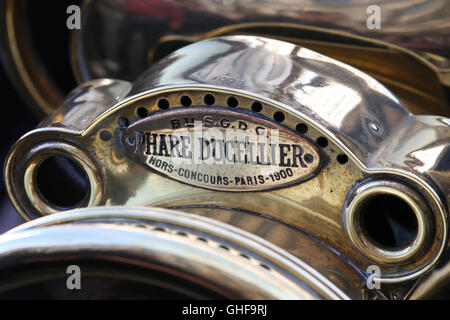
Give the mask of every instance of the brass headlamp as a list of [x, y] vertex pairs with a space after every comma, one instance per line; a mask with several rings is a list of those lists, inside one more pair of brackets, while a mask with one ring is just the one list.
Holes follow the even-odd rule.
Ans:
[[[90, 36], [83, 32], [74, 44], [88, 52], [78, 52], [77, 71], [84, 82], [69, 94], [64, 103], [14, 145], [5, 164], [6, 187], [16, 210], [29, 222], [1, 237], [0, 268], [6, 271], [19, 266], [42, 269], [43, 276], [55, 265], [82, 261], [91, 273], [109, 279], [113, 275], [124, 274], [123, 281], [135, 281], [191, 297], [337, 299], [409, 298], [422, 278], [432, 270], [448, 250], [450, 119], [445, 94], [447, 72], [430, 54], [425, 57], [391, 44], [353, 35], [333, 34], [349, 41], [357, 57], [336, 43], [316, 43], [314, 48], [353, 65], [348, 64], [295, 44], [309, 44], [297, 35], [306, 30], [324, 36], [323, 29], [283, 23], [243, 24], [217, 28], [206, 34], [187, 37], [161, 37], [147, 53], [152, 67], [135, 80], [106, 78], [90, 80], [100, 70], [110, 77], [112, 61], [96, 61]], [[58, 162], [65, 162], [71, 169], [69, 183], [53, 188], [47, 187], [59, 179]], [[0, 279], [0, 294], [19, 289], [12, 279]], [[381, 283], [381, 288], [368, 288], [369, 270], [375, 266], [380, 271], [372, 280]], [[405, 75], [405, 69], [423, 70], [427, 77], [422, 79]], [[106, 13], [104, 6], [94, 3], [90, 12]], [[30, 286], [48, 278], [38, 276], [29, 280]], [[87, 20], [88, 25], [95, 35], [95, 21]], [[387, 62], [377, 70], [377, 61]], [[361, 59], [370, 52], [370, 61]]]

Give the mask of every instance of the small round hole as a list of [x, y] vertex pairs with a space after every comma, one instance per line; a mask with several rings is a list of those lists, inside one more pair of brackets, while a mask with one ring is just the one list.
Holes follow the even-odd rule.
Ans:
[[241, 253], [239, 255], [244, 258], [246, 259], [250, 259], [250, 257], [245, 254]]
[[234, 97], [229, 97], [227, 100], [227, 105], [230, 107], [236, 108], [237, 107], [239, 103], [237, 99]]
[[106, 141], [110, 140], [112, 137], [112, 135], [110, 131], [106, 130], [102, 130], [99, 135], [101, 140]]
[[137, 114], [140, 118], [144, 118], [148, 116], [148, 110], [146, 108], [142, 107], [141, 107], [137, 109]]
[[204, 97], [204, 101], [206, 105], [213, 105], [215, 102], [215, 98], [214, 96], [210, 94], [206, 94]]
[[339, 164], [340, 163], [342, 165], [347, 163], [348, 162], [348, 158], [347, 155], [343, 154], [338, 154], [336, 158]]
[[278, 122], [280, 122], [284, 121], [285, 117], [284, 113], [279, 111], [275, 112], [274, 116], [274, 120]]
[[308, 129], [308, 126], [306, 124], [300, 123], [298, 125], [297, 123], [295, 130], [296, 128], [296, 131], [302, 134], [303, 134], [307, 133]]
[[128, 127], [129, 123], [128, 119], [124, 117], [120, 117], [122, 118], [119, 118], [118, 122], [121, 127], [123, 128]]
[[204, 242], [208, 242], [208, 240], [202, 237], [198, 237], [197, 240]]
[[418, 220], [413, 210], [406, 201], [396, 196], [388, 194], [379, 194], [366, 199], [357, 209], [359, 216], [359, 223], [364, 234], [368, 240], [372, 242], [375, 246], [390, 250], [401, 250], [411, 244], [417, 236], [418, 232]]
[[261, 267], [265, 269], [270, 270], [270, 266], [269, 268], [268, 266], [264, 264], [260, 264]]
[[320, 137], [317, 139], [317, 143], [320, 147], [324, 148], [328, 146], [328, 140], [324, 137]]
[[186, 237], [188, 235], [184, 232], [177, 232], [176, 234], [180, 236]]
[[58, 208], [67, 209], [77, 207], [87, 199], [89, 192], [89, 181], [84, 171], [80, 165], [67, 157], [59, 156], [53, 156], [43, 160], [36, 169], [35, 177], [37, 190], [40, 195], [48, 204]]
[[308, 163], [312, 163], [314, 160], [314, 159], [313, 155], [309, 154], [307, 154], [304, 156], [304, 160]]
[[254, 112], [261, 112], [262, 110], [262, 104], [260, 102], [256, 101], [254, 102], [253, 102], [251, 107]]
[[166, 230], [164, 228], [160, 227], [155, 227], [154, 230], [157, 231], [162, 232], [166, 232]]
[[190, 97], [186, 96], [182, 96], [180, 99], [180, 103], [184, 106], [187, 107], [191, 105], [192, 103], [192, 101]]
[[160, 99], [158, 102], [158, 107], [163, 110], [168, 109], [170, 105], [169, 104], [168, 100], [164, 99]]
[[219, 245], [219, 247], [227, 251], [229, 251], [229, 248], [227, 246], [223, 245]]

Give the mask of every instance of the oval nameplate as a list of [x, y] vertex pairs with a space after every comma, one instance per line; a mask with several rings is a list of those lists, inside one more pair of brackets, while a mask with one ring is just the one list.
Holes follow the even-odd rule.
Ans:
[[191, 185], [215, 190], [230, 191], [253, 191], [283, 187], [310, 178], [320, 167], [320, 152], [310, 141], [271, 121], [258, 116], [222, 108], [191, 107], [175, 109], [158, 113], [136, 122], [123, 131], [122, 142], [127, 154], [136, 161], [163, 175]]

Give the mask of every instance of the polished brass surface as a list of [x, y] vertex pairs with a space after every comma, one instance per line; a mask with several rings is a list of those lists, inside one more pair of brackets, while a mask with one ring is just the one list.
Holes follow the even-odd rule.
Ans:
[[[146, 59], [147, 54], [151, 64], [184, 45], [215, 36], [241, 34], [263, 36], [290, 42], [316, 51], [354, 66], [370, 74], [389, 88], [416, 114], [437, 114], [449, 117], [450, 113], [449, 103], [444, 91], [450, 87], [448, 75], [450, 71], [448, 40], [450, 29], [448, 22], [449, 9], [445, 0], [437, 1], [420, 0], [408, 1], [342, 1], [315, 2], [310, 0], [258, 1], [209, 2], [201, 0], [194, 0], [182, 2], [166, 1], [159, 7], [155, 7], [152, 1], [143, 0], [138, 7], [135, 3], [108, 1], [87, 1], [85, 7], [85, 28], [74, 34], [72, 52], [73, 66], [81, 82], [101, 77], [108, 77], [133, 80], [148, 66]], [[367, 26], [368, 6], [379, 6], [381, 13], [381, 29], [371, 30]], [[106, 36], [105, 32], [114, 32], [120, 37], [112, 39]], [[199, 14], [206, 23], [197, 23]], [[145, 30], [153, 30], [150, 34]]]
[[244, 212], [223, 207], [185, 206], [183, 207], [173, 207], [173, 209], [188, 213], [202, 216], [217, 220], [234, 226], [249, 232], [257, 236], [262, 238], [294, 255], [318, 271], [344, 292], [347, 294], [350, 299], [362, 299], [367, 298], [374, 299], [378, 299], [383, 296], [380, 291], [372, 291], [367, 289], [365, 285], [361, 282], [366, 276], [355, 268], [343, 257], [322, 243], [305, 233], [262, 216], [255, 215], [248, 212]]
[[[265, 240], [241, 229], [210, 219], [171, 210], [119, 207], [107, 207], [64, 212], [23, 224], [0, 237], [0, 269], [4, 271], [19, 266], [23, 262], [33, 260], [34, 266], [44, 263], [73, 260], [90, 258], [99, 261], [119, 262], [129, 266], [142, 266], [150, 273], [159, 270], [176, 277], [207, 288], [225, 298], [240, 299], [349, 299], [346, 293], [315, 269], [300, 259]], [[4, 278], [0, 282], [0, 293], [23, 284], [9, 283]], [[355, 278], [355, 272], [341, 267], [346, 264], [335, 258], [337, 266], [336, 273], [343, 270], [350, 275], [348, 279]], [[351, 287], [347, 282], [344, 289], [360, 297], [358, 287]], [[334, 254], [321, 247], [322, 254], [331, 258]], [[16, 258], [20, 249], [20, 259]]]
[[[450, 198], [450, 110], [449, 105], [450, 81], [450, 7], [446, 0], [348, 0], [215, 1], [89, 0], [82, 4], [82, 28], [72, 32], [70, 56], [73, 72], [79, 84], [64, 100], [35, 52], [26, 20], [26, 0], [0, 0], [0, 30], [1, 54], [13, 82], [38, 116], [46, 115], [37, 128], [22, 136], [11, 149], [4, 166], [5, 186], [15, 208], [28, 222], [0, 236], [0, 298], [39, 282], [51, 284], [49, 272], [64, 264], [90, 261], [86, 274], [102, 274], [120, 281], [137, 281], [149, 287], [163, 287], [174, 294], [192, 298], [271, 299], [431, 299], [450, 280], [448, 260], [450, 244], [448, 233]], [[381, 8], [381, 29], [368, 28], [368, 5]], [[62, 165], [67, 185], [55, 184]], [[371, 267], [381, 271], [371, 277]], [[52, 294], [60, 295], [62, 291], [54, 287]]]
[[[450, 54], [448, 40], [450, 30], [448, 18], [450, 9], [446, 0], [351, 0], [347, 1], [335, 0], [324, 1], [306, 0], [282, 0], [220, 1], [198, 0], [181, 1], [167, 0], [158, 6], [152, 0], [142, 0], [137, 2], [123, 1], [91, 1], [86, 6], [85, 27], [77, 36], [79, 42], [74, 53], [78, 56], [78, 69], [83, 80], [102, 77], [117, 77], [128, 80], [134, 80], [146, 66], [146, 54], [156, 41], [165, 36], [197, 36], [218, 28], [245, 23], [287, 23], [315, 27], [322, 27], [332, 31], [345, 31], [352, 34], [397, 45], [420, 54], [441, 70], [448, 70]], [[379, 29], [370, 29], [366, 23], [369, 17], [368, 8], [375, 5], [380, 8], [381, 24]], [[119, 37], [108, 37], [111, 32], [115, 33]], [[131, 54], [135, 59], [124, 59]]]
[[[198, 40], [221, 35], [244, 34], [272, 37], [306, 47], [350, 64], [372, 75], [391, 90], [416, 114], [438, 114], [449, 117], [448, 100], [444, 91], [450, 87], [450, 69], [448, 43], [449, 30], [447, 1], [416, 0], [412, 3], [403, 1], [351, 1], [345, 4], [339, 1], [316, 3], [310, 0], [294, 1], [264, 1], [262, 5], [257, 1], [239, 1], [211, 4], [204, 1], [194, 0], [182, 2], [166, 1], [158, 8], [150, 1], [143, 0], [138, 8], [126, 1], [86, 1], [82, 4], [83, 29], [73, 31], [70, 57], [75, 77], [80, 84], [93, 79], [106, 77], [133, 80], [148, 67], [147, 55], [159, 58], [182, 46]], [[26, 0], [6, 0], [1, 2], [4, 25], [2, 29], [2, 51], [12, 78], [37, 115], [42, 116], [48, 114], [59, 106], [62, 100], [61, 93], [57, 90], [31, 44], [24, 18]], [[369, 5], [378, 5], [381, 9], [382, 29], [368, 30], [365, 19], [369, 16], [365, 11]], [[209, 23], [196, 24], [198, 14]], [[114, 32], [117, 36], [111, 37], [103, 32]], [[290, 13], [282, 7], [294, 8]], [[170, 20], [169, 26], [163, 16]], [[153, 30], [150, 35], [144, 30]]]
[[[433, 268], [447, 247], [448, 197], [449, 174], [445, 164], [449, 146], [449, 119], [437, 116], [413, 116], [397, 98], [377, 81], [360, 71], [336, 60], [290, 43], [260, 37], [242, 36], [227, 36], [201, 41], [180, 49], [159, 62], [134, 82], [104, 79], [90, 82], [74, 90], [63, 107], [42, 122], [40, 127], [24, 136], [11, 151], [6, 165], [5, 174], [9, 194], [17, 210], [28, 220], [44, 215], [42, 206], [25, 192], [30, 170], [36, 170], [41, 155], [36, 154], [36, 149], [51, 156], [62, 143], [70, 144], [75, 159], [86, 172], [88, 184], [98, 191], [96, 197], [92, 192], [77, 207], [102, 205], [155, 206], [185, 210], [197, 214], [231, 212], [240, 220], [250, 215], [264, 218], [306, 233], [344, 257], [362, 275], [370, 265], [376, 264], [381, 268], [380, 281], [385, 284], [409, 284]], [[290, 166], [277, 166], [276, 171], [257, 163], [244, 162], [239, 170], [232, 167], [237, 164], [195, 164], [188, 177], [166, 172], [170, 166], [178, 166], [161, 135], [172, 135], [184, 125], [195, 123], [196, 119], [201, 120], [196, 127], [182, 129], [183, 134], [220, 127], [221, 122], [239, 129], [239, 121], [245, 122], [247, 128], [262, 126], [279, 130], [285, 145], [297, 145], [311, 151], [296, 154], [298, 163], [307, 164], [306, 154], [312, 155], [313, 170], [308, 172], [305, 179], [269, 184], [258, 190], [258, 174], [269, 178], [293, 165], [293, 154], [286, 148], [282, 157], [291, 159]], [[417, 224], [412, 242], [403, 247], [386, 250], [381, 246], [368, 241], [363, 233], [358, 232], [359, 201], [372, 196], [366, 189], [377, 195], [389, 194], [408, 208]], [[217, 188], [192, 178], [192, 171], [218, 176], [229, 175], [234, 188]], [[65, 210], [48, 203], [52, 212]], [[410, 290], [399, 290], [404, 298]], [[288, 179], [279, 174], [280, 181]]]
[[164, 36], [149, 51], [149, 62], [150, 66], [162, 57], [182, 46], [202, 40], [223, 35], [258, 35], [290, 42], [310, 49], [344, 62], [361, 70], [372, 76], [382, 83], [389, 89], [415, 114], [438, 114], [448, 117], [450, 113], [449, 103], [444, 91], [445, 88], [450, 88], [450, 84], [446, 77], [446, 73], [438, 68], [419, 54], [396, 45], [339, 31], [316, 27], [287, 23], [245, 23], [223, 27], [200, 36]]

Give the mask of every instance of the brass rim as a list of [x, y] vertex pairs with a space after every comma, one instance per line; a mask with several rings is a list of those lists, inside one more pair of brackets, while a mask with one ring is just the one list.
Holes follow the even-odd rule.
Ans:
[[[372, 181], [359, 186], [355, 191], [345, 209], [345, 226], [351, 241], [360, 252], [374, 261], [382, 263], [391, 264], [406, 262], [417, 256], [423, 250], [427, 243], [426, 239], [431, 230], [430, 229], [427, 220], [430, 215], [427, 207], [416, 192], [410, 188], [402, 184], [395, 182], [381, 180], [379, 181]], [[397, 250], [384, 248], [379, 245], [374, 243], [364, 231], [361, 225], [361, 206], [368, 200], [377, 195], [391, 195], [404, 201], [412, 210], [417, 221], [417, 231], [413, 240], [405, 247]]]

